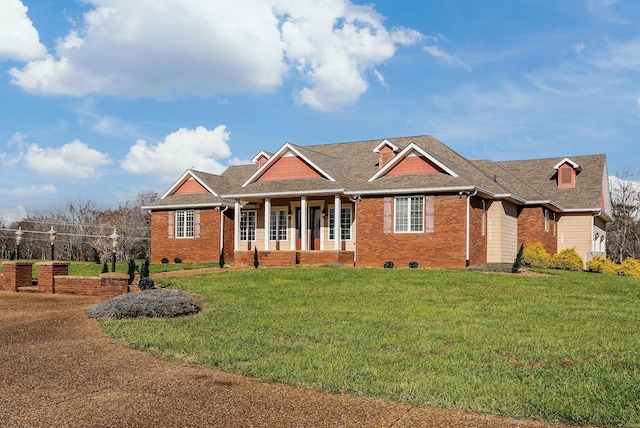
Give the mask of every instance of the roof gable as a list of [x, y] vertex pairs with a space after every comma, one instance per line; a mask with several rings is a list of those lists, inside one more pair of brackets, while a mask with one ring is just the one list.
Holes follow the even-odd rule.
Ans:
[[215, 196], [220, 196], [191, 170], [187, 170], [161, 197], [160, 200], [174, 194], [195, 194], [209, 193]]
[[399, 149], [398, 147], [389, 141], [390, 140], [384, 139], [379, 145], [375, 147], [373, 151], [376, 153], [378, 153], [386, 146], [390, 148], [393, 152], [397, 152]]
[[192, 177], [190, 177], [181, 184], [179, 188], [175, 190], [174, 194], [199, 194], [208, 193], [204, 186]]
[[382, 176], [389, 175], [421, 174], [430, 173], [443, 173], [454, 177], [458, 177], [457, 173], [445, 165], [429, 153], [412, 142], [374, 174], [367, 182], [371, 182]]
[[335, 179], [312, 161], [312, 160], [302, 154], [296, 147], [289, 143], [286, 143], [272, 156], [253, 174], [243, 183], [241, 187], [245, 187], [252, 183], [260, 181], [295, 180], [309, 178], [323, 178], [331, 181], [335, 181]]
[[581, 169], [580, 165], [570, 159], [566, 157], [564, 159], [557, 163], [554, 167], [555, 170], [558, 170], [562, 165], [567, 164], [573, 168], [575, 170], [579, 170]]

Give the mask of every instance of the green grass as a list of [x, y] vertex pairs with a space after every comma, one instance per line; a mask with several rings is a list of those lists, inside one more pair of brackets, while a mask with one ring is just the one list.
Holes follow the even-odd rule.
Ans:
[[582, 273], [555, 272], [553, 277], [529, 277], [462, 271], [305, 268], [285, 269], [256, 269], [170, 279], [173, 286], [198, 294], [206, 310], [195, 316], [169, 320], [149, 319], [100, 322], [108, 334], [133, 346], [168, 358], [197, 363], [261, 379], [328, 391], [386, 398], [418, 406], [425, 405], [528, 418], [610, 426], [640, 426], [640, 281], [628, 278]]
[[[174, 263], [170, 264], [150, 264], [150, 273], [158, 273], [181, 270], [197, 269], [202, 268], [217, 267], [218, 263], [187, 263], [177, 264]], [[69, 275], [76, 276], [99, 276], [102, 272], [103, 265], [90, 262], [69, 262]], [[116, 272], [124, 273], [128, 273], [128, 263], [116, 263]], [[38, 274], [38, 268], [37, 263], [44, 262], [41, 260], [30, 260], [33, 264], [32, 268], [33, 278], [37, 278]], [[3, 273], [3, 266], [0, 262], [0, 273]], [[137, 261], [138, 268], [144, 261]], [[109, 272], [111, 270], [111, 263], [108, 263]]]

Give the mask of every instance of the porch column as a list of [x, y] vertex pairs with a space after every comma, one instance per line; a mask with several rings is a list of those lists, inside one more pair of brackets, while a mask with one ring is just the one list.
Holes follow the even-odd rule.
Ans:
[[341, 248], [341, 242], [342, 238], [341, 233], [341, 202], [340, 195], [336, 193], [334, 200], [334, 245], [334, 249], [338, 252]]
[[267, 251], [270, 249], [269, 246], [270, 223], [271, 202], [270, 198], [265, 198], [264, 211], [264, 250]]
[[234, 251], [240, 251], [240, 204], [237, 200], [234, 205]]
[[308, 248], [307, 236], [308, 230], [307, 223], [307, 200], [306, 196], [301, 196], [301, 224], [299, 225], [301, 236], [301, 250], [307, 250]]

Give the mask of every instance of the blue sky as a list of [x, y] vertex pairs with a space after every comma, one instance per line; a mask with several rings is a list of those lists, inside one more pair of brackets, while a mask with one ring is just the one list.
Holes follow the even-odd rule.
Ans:
[[607, 153], [610, 174], [627, 169], [636, 172], [640, 163], [640, 3], [634, 0], [435, 0], [431, 1], [263, 0], [161, 0], [0, 0], [0, 219], [8, 220], [29, 213], [45, 212], [68, 201], [91, 200], [107, 208], [147, 190], [162, 193], [190, 166], [218, 174], [229, 165], [248, 161], [261, 150], [276, 151], [285, 141], [305, 145], [431, 134], [469, 159], [505, 160]]

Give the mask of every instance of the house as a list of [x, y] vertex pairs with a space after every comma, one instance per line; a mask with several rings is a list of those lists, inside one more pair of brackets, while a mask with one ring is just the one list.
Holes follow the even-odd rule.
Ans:
[[256, 248], [261, 266], [319, 265], [337, 263], [367, 267], [382, 267], [386, 261], [392, 261], [396, 267], [406, 267], [412, 261], [425, 268], [451, 268], [490, 263], [512, 263], [522, 242], [542, 242], [551, 255], [574, 246], [585, 261], [606, 250], [606, 224], [611, 221], [611, 208], [605, 155], [580, 156], [512, 161], [468, 160], [430, 135], [308, 146], [285, 143], [274, 153], [260, 151], [249, 165], [231, 166], [219, 175], [188, 169], [158, 200], [146, 207], [152, 214], [151, 254], [153, 263], [178, 257], [185, 262], [218, 261], [222, 247], [226, 262], [251, 266]]

